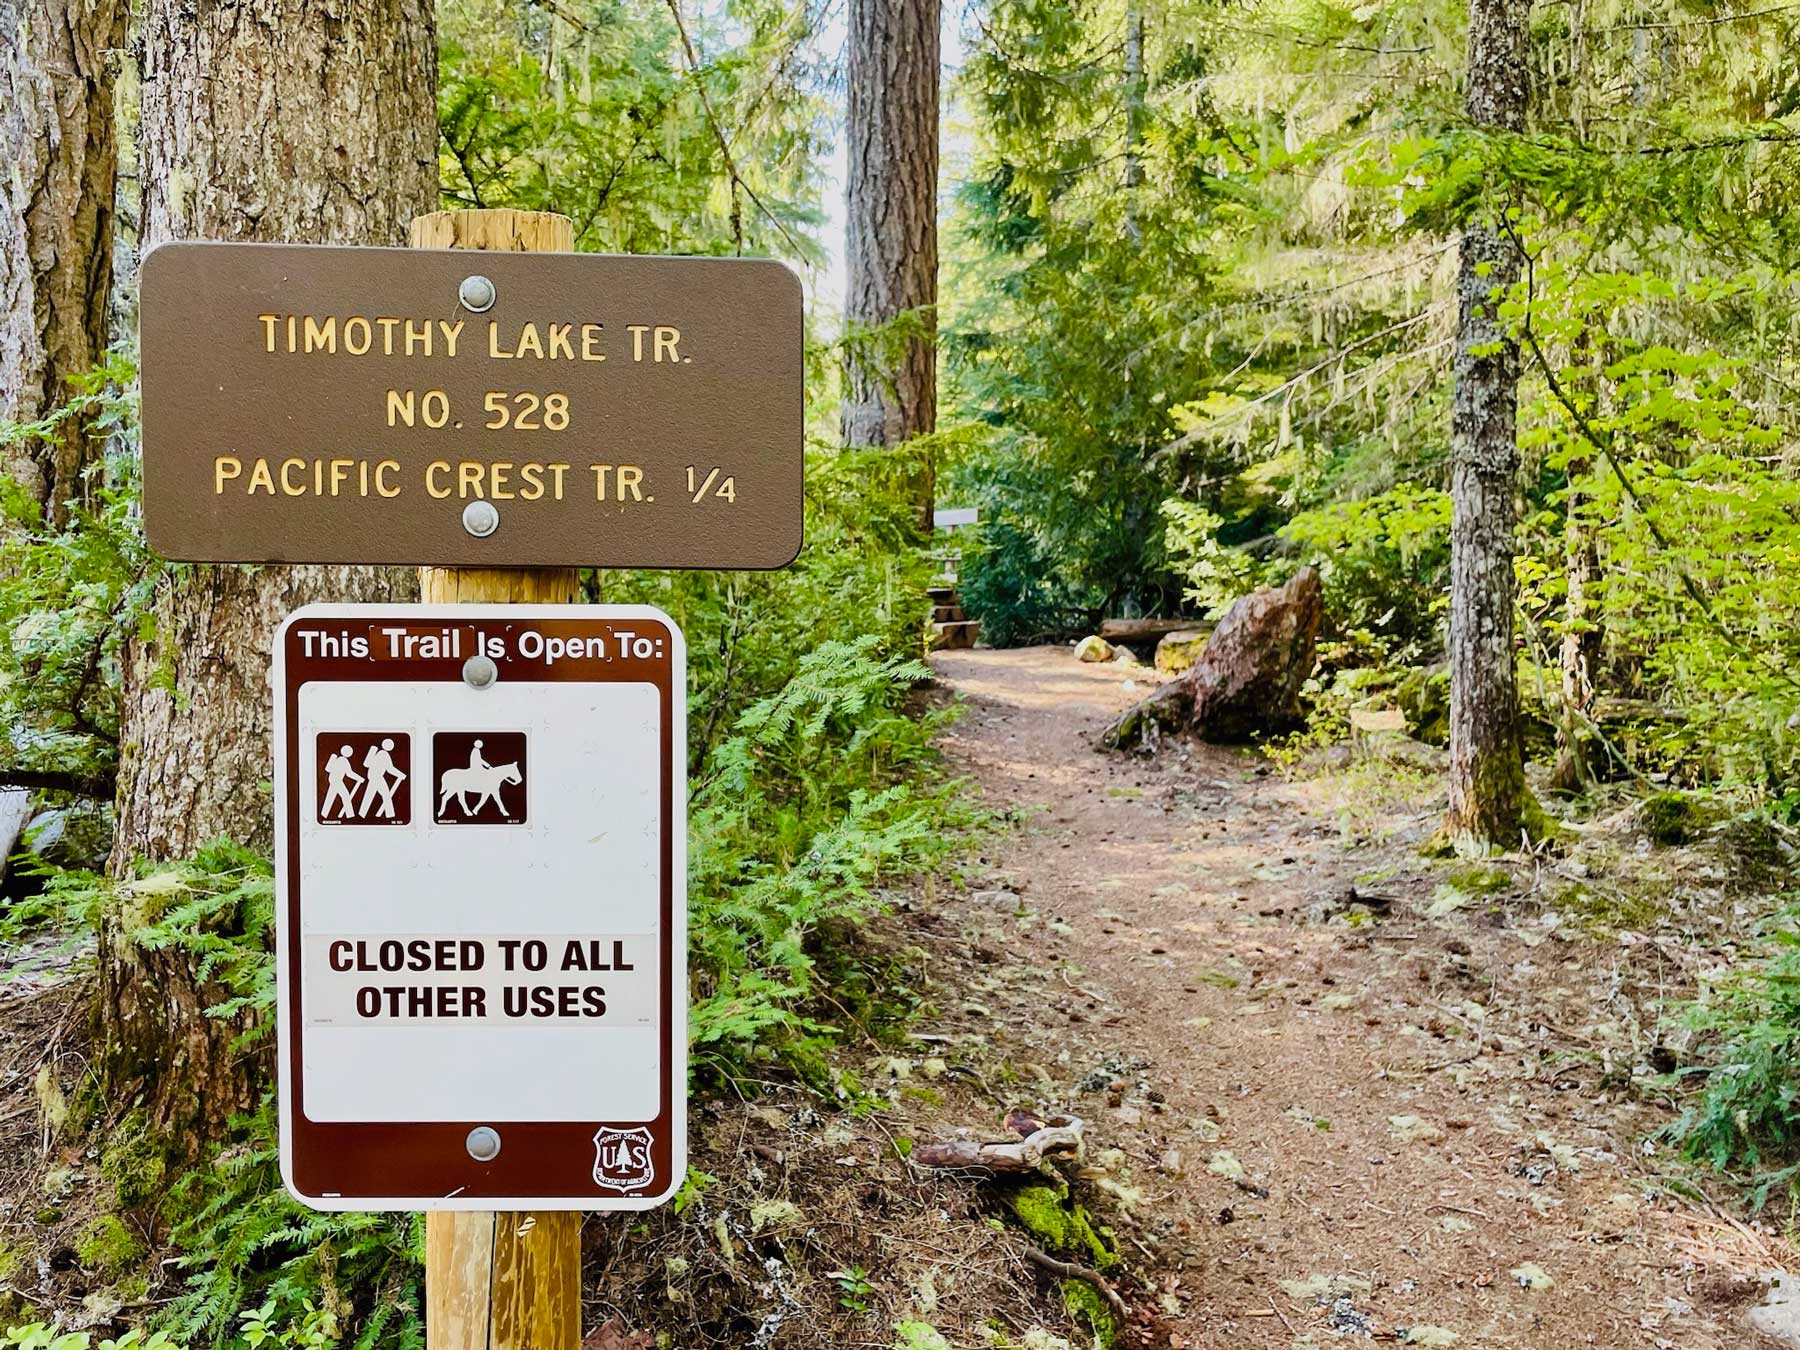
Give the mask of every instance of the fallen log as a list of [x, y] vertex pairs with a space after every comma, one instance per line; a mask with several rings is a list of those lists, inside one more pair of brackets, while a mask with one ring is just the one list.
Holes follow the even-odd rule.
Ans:
[[1022, 1111], [1010, 1113], [1006, 1124], [1021, 1137], [1015, 1141], [955, 1140], [916, 1147], [911, 1154], [912, 1161], [924, 1167], [939, 1169], [981, 1168], [996, 1173], [1018, 1174], [1036, 1171], [1044, 1161], [1060, 1157], [1081, 1158], [1084, 1145], [1084, 1121], [1072, 1115], [1057, 1115], [1044, 1120]]
[[1192, 617], [1184, 618], [1102, 619], [1098, 632], [1101, 637], [1112, 643], [1148, 641], [1173, 632], [1196, 628], [1198, 621]]

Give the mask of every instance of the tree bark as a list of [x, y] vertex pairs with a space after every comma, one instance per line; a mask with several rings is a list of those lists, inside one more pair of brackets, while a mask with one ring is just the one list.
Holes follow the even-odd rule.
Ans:
[[[232, 5], [150, 0], [142, 20], [144, 59], [140, 148], [145, 245], [191, 238], [268, 242], [394, 244], [404, 243], [409, 219], [436, 205], [435, 41], [431, 0], [252, 0]], [[152, 630], [126, 652], [114, 874], [127, 875], [138, 861], [177, 858], [222, 835], [266, 849], [271, 841], [269, 648], [274, 625], [293, 607], [310, 600], [368, 601], [412, 598], [417, 584], [410, 571], [335, 566], [241, 568], [205, 566], [169, 575], [154, 605]], [[110, 1081], [141, 1083], [152, 1117], [174, 1140], [202, 1140], [257, 1097], [259, 1073], [228, 1045], [241, 1029], [196, 1013], [216, 999], [190, 966], [178, 953], [139, 951], [117, 920], [102, 931], [104, 1044]]]
[[1569, 490], [1565, 505], [1564, 552], [1566, 590], [1564, 627], [1560, 645], [1561, 703], [1556, 760], [1550, 785], [1560, 792], [1579, 792], [1592, 778], [1586, 727], [1591, 717], [1595, 691], [1594, 677], [1603, 638], [1591, 589], [1598, 573], [1598, 551], [1592, 526], [1583, 516], [1585, 497], [1580, 486], [1592, 471], [1591, 460], [1584, 456], [1571, 458], [1568, 464]]
[[[1514, 652], [1516, 421], [1520, 352], [1496, 317], [1494, 295], [1519, 280], [1522, 261], [1518, 248], [1492, 216], [1470, 221], [1461, 242], [1457, 290], [1459, 313], [1452, 416], [1451, 467], [1453, 504], [1450, 636], [1451, 686], [1450, 694], [1449, 831], [1456, 844], [1481, 850], [1519, 843], [1524, 793]], [[1469, 119], [1479, 127], [1510, 132], [1523, 131], [1528, 108], [1527, 51], [1530, 0], [1471, 0], [1465, 104]]]
[[[117, 150], [114, 116], [114, 60], [124, 43], [128, 7], [123, 0], [0, 0], [0, 163], [7, 171], [0, 174], [0, 418], [34, 422], [73, 395], [70, 379], [99, 365], [108, 344]], [[87, 498], [86, 472], [102, 455], [84, 420], [71, 417], [50, 437], [10, 447], [1, 466], [39, 506], [48, 524], [62, 525], [69, 501]]]
[[[893, 447], [934, 428], [936, 416], [937, 191], [939, 159], [940, 0], [850, 0], [848, 26], [847, 116], [846, 329], [852, 333], [878, 329], [908, 314], [906, 336], [861, 345], [846, 363], [842, 431], [846, 445]], [[934, 490], [931, 465], [922, 465], [912, 487], [922, 529], [929, 529]]]
[[1146, 93], [1143, 56], [1145, 27], [1144, 15], [1139, 0], [1133, 0], [1127, 6], [1124, 57], [1125, 152], [1124, 183], [1127, 195], [1125, 207], [1125, 233], [1132, 243], [1141, 243], [1142, 235], [1136, 212], [1137, 194], [1143, 183], [1142, 144]]

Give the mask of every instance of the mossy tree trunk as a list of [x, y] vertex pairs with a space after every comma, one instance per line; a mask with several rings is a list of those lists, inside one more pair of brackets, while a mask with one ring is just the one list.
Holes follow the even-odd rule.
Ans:
[[[437, 196], [434, 15], [430, 0], [345, 0], [327, 7], [300, 0], [198, 6], [175, 0], [150, 0], [143, 17], [143, 90], [140, 138], [145, 246], [178, 239], [319, 243], [400, 244], [412, 217], [434, 207]], [[126, 877], [140, 864], [183, 856], [221, 835], [266, 848], [272, 836], [269, 666], [272, 629], [289, 610], [309, 600], [370, 601], [413, 597], [417, 582], [410, 571], [334, 566], [240, 568], [205, 566], [170, 576], [155, 601], [151, 628], [127, 651], [113, 872]], [[218, 999], [179, 950], [147, 951], [132, 944], [121, 915], [102, 934], [102, 1026], [108, 1081], [139, 1090], [153, 1119], [175, 1139], [197, 1143], [220, 1128], [229, 1112], [254, 1103], [261, 1075], [231, 1045], [242, 1029], [200, 1011]]]
[[[1520, 352], [1497, 317], [1495, 297], [1521, 276], [1521, 252], [1497, 215], [1489, 214], [1469, 222], [1461, 240], [1457, 294], [1459, 310], [1452, 416], [1451, 469], [1453, 506], [1450, 635], [1449, 833], [1461, 848], [1516, 847], [1520, 833], [1525, 788], [1519, 735], [1514, 643], [1515, 482], [1519, 463], [1515, 431]], [[1511, 132], [1524, 131], [1528, 106], [1527, 59], [1530, 0], [1471, 0], [1465, 111], [1476, 126]]]
[[[32, 422], [67, 401], [75, 391], [70, 380], [98, 366], [108, 345], [113, 263], [117, 145], [113, 108], [115, 65], [124, 44], [128, 7], [122, 0], [0, 0], [0, 216], [0, 419]], [[81, 419], [69, 419], [50, 437], [10, 447], [1, 466], [55, 525], [66, 520], [68, 503], [87, 496], [86, 472], [101, 456], [101, 445]]]

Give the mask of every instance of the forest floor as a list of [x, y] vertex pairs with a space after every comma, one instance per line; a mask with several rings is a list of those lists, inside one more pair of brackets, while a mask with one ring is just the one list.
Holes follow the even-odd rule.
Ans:
[[[588, 1344], [690, 1350], [876, 1350], [940, 1344], [903, 1328], [927, 1324], [954, 1350], [1080, 1350], [1095, 1343], [1037, 1253], [1096, 1267], [1134, 1309], [1121, 1350], [1310, 1350], [1363, 1340], [1470, 1350], [1647, 1347], [1693, 1350], [1800, 1347], [1754, 1329], [1774, 1276], [1800, 1270], [1788, 1214], [1748, 1214], [1732, 1184], [1681, 1162], [1663, 1136], [1680, 1106], [1661, 1086], [1681, 1047], [1666, 1007], [1730, 954], [1785, 878], [1757, 873], [1756, 852], [1715, 833], [1685, 848], [1654, 848], [1636, 831], [1627, 795], [1544, 851], [1475, 866], [1420, 853], [1443, 813], [1440, 753], [1396, 737], [1287, 755], [1168, 742], [1154, 758], [1095, 752], [1095, 734], [1159, 678], [1147, 669], [1081, 664], [1060, 647], [936, 654], [937, 698], [963, 707], [941, 738], [946, 771], [1015, 824], [980, 837], [965, 860], [888, 897], [888, 913], [821, 946], [869, 961], [868, 1004], [914, 1005], [900, 1026], [863, 1037], [858, 1008], [819, 1012], [842, 1032], [823, 1087], [782, 1071], [695, 1100], [689, 1192], [641, 1219], [592, 1214], [584, 1227]], [[49, 935], [8, 957], [0, 989], [0, 1317], [117, 1329], [165, 1305], [189, 1277], [170, 1251], [159, 1186], [130, 1208], [111, 1174], [118, 1112], [94, 1112], [84, 954]], [[922, 1168], [915, 1147], [964, 1135], [999, 1140], [1012, 1107], [1083, 1118], [1087, 1152], [1062, 1207], [1039, 1179], [1009, 1180]], [[137, 1258], [114, 1262], [95, 1237], [120, 1213]], [[1117, 1259], [1086, 1243], [1082, 1214], [1101, 1226]]]
[[[1672, 921], [1696, 895], [1720, 904], [1717, 871], [1686, 857], [1698, 886], [1635, 846], [1599, 837], [1552, 856], [1483, 869], [1427, 860], [1418, 849], [1442, 817], [1441, 776], [1343, 746], [1284, 768], [1259, 751], [1170, 745], [1155, 759], [1095, 752], [1095, 734], [1158, 678], [1153, 672], [1077, 663], [1066, 647], [937, 654], [935, 670], [968, 711], [944, 739], [951, 765], [978, 782], [991, 806], [1030, 814], [990, 849], [991, 876], [945, 905], [979, 959], [961, 1030], [985, 1027], [991, 1056], [1074, 1096], [1065, 1105], [1087, 1119], [1090, 1162], [1118, 1204], [1121, 1253], [1158, 1270], [1176, 1345], [1307, 1347], [1365, 1335], [1457, 1347], [1780, 1346], [1749, 1325], [1772, 1271], [1797, 1268], [1794, 1249], [1769, 1229], [1705, 1198], [1718, 1181], [1684, 1171], [1653, 1138], [1672, 1119], [1671, 1105], [1640, 1089], [1658, 1033], [1645, 1019], [1656, 995], [1686, 992], [1692, 951], [1719, 938]], [[1613, 885], [1609, 857], [1642, 883], [1633, 893]]]

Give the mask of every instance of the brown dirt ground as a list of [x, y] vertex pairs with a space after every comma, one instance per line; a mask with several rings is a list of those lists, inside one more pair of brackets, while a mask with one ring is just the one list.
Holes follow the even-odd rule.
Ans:
[[[1761, 1294], [1758, 1273], [1791, 1262], [1792, 1252], [1766, 1228], [1682, 1199], [1667, 1184], [1676, 1167], [1649, 1138], [1671, 1114], [1632, 1085], [1637, 990], [1661, 978], [1663, 943], [1629, 931], [1575, 925], [1542, 901], [1546, 858], [1513, 858], [1507, 889], [1428, 918], [1449, 864], [1425, 862], [1417, 848], [1440, 816], [1435, 777], [1341, 750], [1285, 774], [1259, 751], [1172, 747], [1153, 760], [1095, 753], [1092, 737], [1157, 676], [1077, 661], [1055, 648], [937, 654], [933, 665], [968, 713], [945, 738], [951, 762], [979, 784], [990, 804], [1033, 813], [992, 849], [993, 877], [945, 904], [972, 949], [992, 960], [971, 990], [956, 1029], [984, 1027], [991, 1060], [1087, 1117], [1097, 1184], [1119, 1200], [1122, 1251], [1163, 1272], [1164, 1308], [1188, 1346], [1304, 1347], [1334, 1342], [1339, 1334], [1433, 1327], [1455, 1332], [1457, 1347], [1768, 1347], [1742, 1316]], [[1345, 906], [1352, 887], [1375, 899], [1372, 911]]]

